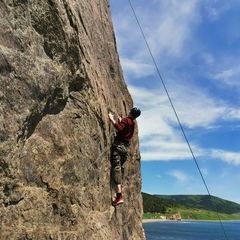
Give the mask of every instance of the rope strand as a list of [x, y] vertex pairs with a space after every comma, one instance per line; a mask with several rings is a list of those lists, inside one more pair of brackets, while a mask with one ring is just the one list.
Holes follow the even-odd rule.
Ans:
[[200, 168], [198, 163], [191, 146], [185, 132], [177, 113], [168, 91], [164, 81], [160, 73], [159, 69], [157, 65], [154, 57], [149, 45], [142, 28], [139, 21], [132, 4], [131, 1], [132, 0], [128, 0], [131, 8], [136, 20], [143, 37], [146, 44], [149, 52], [151, 56], [153, 62], [157, 71], [159, 77], [166, 93], [172, 108], [179, 125], [186, 142], [191, 153], [193, 159], [195, 163], [202, 180], [209, 196], [212, 204], [217, 214], [218, 219], [220, 223], [226, 239], [228, 239], [228, 237], [225, 230], [223, 225], [216, 207], [215, 203], [214, 203], [207, 185]]

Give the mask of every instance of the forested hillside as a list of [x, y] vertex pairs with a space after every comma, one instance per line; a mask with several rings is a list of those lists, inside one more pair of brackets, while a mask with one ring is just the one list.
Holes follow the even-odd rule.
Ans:
[[142, 193], [143, 201], [143, 208], [144, 212], [143, 217], [145, 219], [165, 219], [174, 219], [174, 215], [178, 214], [178, 218], [182, 219], [201, 220], [240, 220], [240, 204], [232, 202], [216, 197], [212, 197], [204, 195], [151, 195], [146, 193]]
[[[178, 202], [177, 203], [191, 206], [195, 208], [216, 212], [223, 213], [227, 214], [240, 213], [240, 204], [226, 200], [222, 199], [218, 197], [206, 195], [154, 195], [161, 199]], [[157, 198], [156, 201], [158, 201]]]
[[153, 213], [157, 212], [160, 213], [164, 213], [168, 211], [168, 209], [173, 208], [184, 208], [188, 207], [184, 205], [171, 200], [156, 196], [157, 195], [151, 195], [146, 193], [142, 193], [143, 199], [143, 207], [144, 213], [148, 213], [146, 212]]

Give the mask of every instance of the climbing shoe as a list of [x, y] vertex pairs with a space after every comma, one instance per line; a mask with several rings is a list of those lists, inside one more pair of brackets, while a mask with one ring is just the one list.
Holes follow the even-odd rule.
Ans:
[[117, 198], [112, 202], [113, 207], [114, 206], [115, 206], [119, 204], [122, 204], [124, 202], [123, 197], [124, 196], [121, 196]]

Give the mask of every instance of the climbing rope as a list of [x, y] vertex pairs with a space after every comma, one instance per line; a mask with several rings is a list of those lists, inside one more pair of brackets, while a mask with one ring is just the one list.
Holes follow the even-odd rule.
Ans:
[[153, 62], [157, 71], [159, 77], [163, 86], [167, 96], [172, 108], [179, 125], [187, 144], [190, 151], [193, 159], [195, 163], [200, 175], [208, 194], [210, 197], [211, 202], [217, 214], [218, 219], [221, 225], [221, 227], [226, 238], [228, 240], [228, 237], [224, 227], [221, 220], [216, 206], [212, 199], [211, 195], [209, 190], [198, 163], [191, 146], [185, 132], [180, 120], [180, 118], [179, 118], [176, 110], [170, 96], [164, 81], [160, 73], [160, 71], [157, 65], [154, 57], [147, 40], [145, 36], [144, 32], [139, 21], [135, 11], [131, 2], [131, 0], [128, 0], [129, 3], [132, 11], [134, 15], [139, 28], [146, 44], [149, 52], [151, 56]]

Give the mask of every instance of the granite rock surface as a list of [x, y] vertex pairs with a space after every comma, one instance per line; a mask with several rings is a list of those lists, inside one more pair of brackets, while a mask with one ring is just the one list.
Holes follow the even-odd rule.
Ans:
[[93, 239], [121, 239], [132, 240], [145, 239], [142, 227], [142, 208], [140, 158], [137, 131], [132, 142], [130, 155], [125, 167], [124, 191], [125, 201], [124, 205], [114, 208], [111, 204], [114, 194], [110, 171], [110, 147], [114, 130], [108, 119], [109, 110], [115, 115], [125, 116], [133, 105], [132, 99], [125, 84], [118, 56], [108, 0], [0, 0], [0, 165], [0, 239], [70, 239]]

